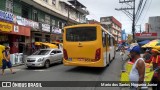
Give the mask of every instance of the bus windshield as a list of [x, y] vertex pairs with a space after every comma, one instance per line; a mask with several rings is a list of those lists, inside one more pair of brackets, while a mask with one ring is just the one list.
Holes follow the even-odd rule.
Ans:
[[78, 27], [76, 28], [70, 28], [66, 30], [66, 40], [69, 41], [75, 41], [73, 42], [82, 41], [92, 41], [96, 40], [97, 35], [96, 28], [97, 27]]

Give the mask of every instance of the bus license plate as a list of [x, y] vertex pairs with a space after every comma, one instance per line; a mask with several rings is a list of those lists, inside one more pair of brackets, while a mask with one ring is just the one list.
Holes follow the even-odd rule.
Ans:
[[72, 61], [72, 58], [70, 58], [67, 60]]

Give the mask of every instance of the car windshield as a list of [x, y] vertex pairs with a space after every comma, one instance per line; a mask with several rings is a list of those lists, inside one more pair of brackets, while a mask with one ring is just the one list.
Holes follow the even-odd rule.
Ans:
[[34, 53], [32, 54], [35, 55], [45, 55], [49, 54], [50, 50], [40, 50]]

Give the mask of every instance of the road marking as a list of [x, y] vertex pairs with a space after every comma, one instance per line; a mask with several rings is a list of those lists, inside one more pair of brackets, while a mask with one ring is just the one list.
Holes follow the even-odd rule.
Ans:
[[33, 70], [31, 71], [36, 71], [41, 72], [48, 71], [50, 70]]
[[[23, 69], [14, 69], [12, 70], [16, 72], [19, 71], [31, 71], [40, 72], [49, 71], [51, 70], [41, 70], [43, 69], [39, 70], [29, 70], [25, 69], [27, 70]], [[10, 69], [6, 69], [7, 72], [11, 70]]]

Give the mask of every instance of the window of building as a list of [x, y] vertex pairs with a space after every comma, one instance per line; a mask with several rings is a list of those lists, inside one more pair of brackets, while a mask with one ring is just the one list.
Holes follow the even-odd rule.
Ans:
[[66, 4], [64, 7], [65, 12], [68, 12], [68, 6]]
[[13, 13], [13, 0], [6, 0], [6, 11]]
[[43, 0], [43, 1], [48, 3], [48, 0]]
[[58, 21], [58, 28], [62, 29], [62, 22], [60, 21]]
[[45, 41], [50, 42], [50, 35], [45, 35]]
[[21, 16], [21, 11], [22, 13], [21, 8], [22, 10], [21, 5], [19, 2], [14, 2], [13, 5], [13, 13], [16, 15]]
[[22, 6], [22, 17], [25, 18], [29, 19], [29, 7], [25, 6]]
[[53, 18], [52, 20], [52, 24], [51, 22], [52, 26], [56, 26], [56, 22]]
[[38, 12], [35, 10], [33, 10], [33, 16], [32, 16], [34, 21], [38, 21]]
[[115, 30], [114, 31], [117, 35], [117, 31]]
[[50, 16], [49, 15], [45, 15], [45, 22], [46, 24], [50, 24]]
[[52, 5], [56, 5], [56, 0], [52, 0]]

